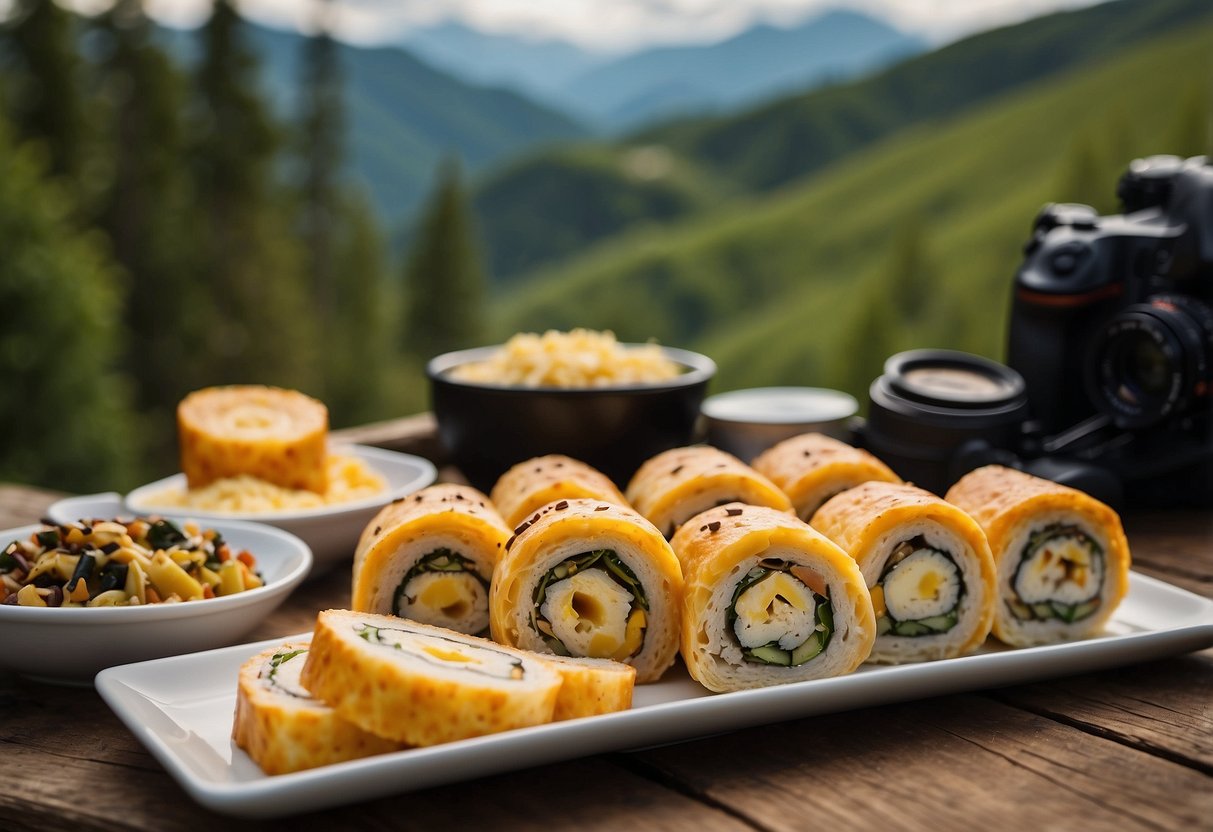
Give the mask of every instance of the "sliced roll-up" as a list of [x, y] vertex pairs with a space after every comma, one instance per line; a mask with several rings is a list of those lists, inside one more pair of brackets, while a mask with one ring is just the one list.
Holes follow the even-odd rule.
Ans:
[[976, 521], [959, 508], [922, 489], [906, 484], [868, 482], [830, 498], [815, 514], [810, 523], [855, 559], [869, 588], [877, 625], [877, 637], [869, 661], [892, 664], [954, 657], [971, 652], [986, 640], [992, 625], [996, 594], [994, 562], [984, 533]]
[[546, 505], [564, 499], [593, 499], [621, 505], [627, 505], [624, 496], [607, 476], [590, 466], [564, 455], [553, 454], [527, 460], [512, 467], [499, 478], [491, 492], [491, 500], [511, 529]]
[[556, 702], [553, 721], [560, 721], [626, 710], [630, 708], [636, 677], [635, 667], [607, 659], [543, 655], [544, 659], [560, 674], [563, 680]]
[[636, 667], [638, 682], [654, 681], [671, 665], [677, 653], [681, 568], [668, 543], [651, 523], [631, 509], [596, 500], [562, 500], [541, 508], [538, 519], [527, 520], [516, 529], [495, 572], [490, 599], [492, 635], [497, 641], [529, 650], [568, 656], [613, 659]]
[[404, 747], [401, 743], [380, 738], [343, 718], [322, 701], [314, 697], [299, 681], [309, 648], [308, 642], [300, 642], [271, 647], [246, 661], [240, 669], [233, 734], [233, 739], [265, 773], [272, 775], [287, 773], [398, 750]]
[[325, 493], [328, 484], [327, 459], [328, 412], [324, 404], [300, 392], [265, 386], [244, 385], [208, 388], [191, 393], [178, 404], [177, 416], [181, 465], [190, 489], [200, 488], [222, 478], [249, 475], [285, 488]]
[[769, 508], [732, 503], [700, 513], [680, 528], [671, 543], [685, 570], [681, 646], [683, 658], [692, 677], [712, 691], [727, 691], [835, 676], [852, 672], [868, 658], [876, 636], [876, 625], [869, 593], [857, 564], [835, 544], [794, 516]]
[[790, 511], [792, 506], [787, 496], [771, 481], [730, 454], [709, 446], [693, 446], [669, 450], [647, 460], [634, 475], [625, 492], [631, 505], [670, 538], [681, 524], [706, 509], [731, 502], [767, 506], [783, 511]]
[[562, 676], [539, 657], [483, 639], [390, 616], [328, 609], [319, 615], [301, 681], [304, 687], [333, 707], [340, 716], [377, 735], [417, 746], [426, 746], [551, 722]]
[[445, 484], [432, 486], [384, 507], [364, 530], [355, 553], [351, 607], [356, 611], [394, 615], [471, 634], [486, 633], [489, 621], [488, 598], [493, 569], [511, 533], [485, 494], [467, 486]]
[[870, 453], [820, 433], [806, 433], [780, 442], [759, 455], [752, 463], [754, 469], [774, 482], [790, 499], [798, 516], [807, 522], [824, 502], [834, 495], [868, 481], [901, 482], [900, 478], [886, 465]]
[[968, 473], [949, 490], [947, 499], [972, 515], [986, 532], [997, 568], [998, 603], [992, 629], [1001, 641], [1014, 646], [1038, 645], [1087, 637], [1100, 631], [1127, 593], [1130, 552], [1119, 516], [1110, 507], [1080, 491], [1006, 467], [987, 466]]

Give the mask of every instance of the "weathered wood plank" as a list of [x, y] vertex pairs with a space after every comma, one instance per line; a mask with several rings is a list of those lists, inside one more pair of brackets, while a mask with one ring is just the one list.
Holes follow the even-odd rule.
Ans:
[[0, 828], [7, 830], [145, 830], [155, 832], [266, 829], [329, 830], [356, 827], [416, 830], [544, 830], [574, 828], [582, 830], [617, 830], [628, 827], [677, 832], [736, 832], [754, 829], [728, 815], [596, 758], [508, 774], [276, 822], [251, 822], [222, 817], [196, 806], [161, 769], [151, 771], [63, 756], [0, 741], [0, 753], [5, 761], [6, 785], [0, 791]]
[[1197, 654], [1076, 677], [1000, 690], [991, 695], [1001, 701], [1042, 715], [1213, 775], [1213, 649]]
[[1012, 830], [1079, 827], [1092, 830], [1194, 828], [1206, 823], [1213, 806], [1213, 780], [1190, 769], [979, 696], [954, 696], [753, 729], [723, 737], [637, 753], [634, 760], [706, 797], [721, 802], [760, 825], [775, 830], [814, 828], [894, 828], [904, 830]]
[[38, 522], [52, 503], [66, 495], [58, 492], [28, 486], [11, 484], [0, 484], [0, 528], [9, 528]]
[[433, 414], [428, 412], [402, 418], [334, 431], [330, 434], [334, 440], [374, 446], [423, 456], [440, 465], [445, 464], [447, 455], [438, 435], [437, 423]]

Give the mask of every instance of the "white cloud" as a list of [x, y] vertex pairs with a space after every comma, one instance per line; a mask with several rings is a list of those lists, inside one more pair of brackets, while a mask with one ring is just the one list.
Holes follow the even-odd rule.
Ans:
[[[866, 11], [940, 42], [974, 30], [1010, 23], [1059, 8], [1087, 5], [1096, 0], [852, 0], [848, 4], [835, 0], [423, 0], [332, 0], [337, 36], [359, 44], [390, 43], [409, 29], [453, 19], [486, 31], [529, 37], [566, 39], [589, 49], [620, 51], [658, 43], [701, 42], [726, 38], [761, 20], [788, 26], [829, 8], [846, 7]], [[239, 0], [239, 9], [250, 18], [267, 25], [309, 31], [316, 12], [317, 0]], [[177, 26], [196, 26], [207, 14], [211, 0], [147, 0], [149, 12], [160, 21]], [[105, 0], [71, 0], [71, 4], [94, 7]]]

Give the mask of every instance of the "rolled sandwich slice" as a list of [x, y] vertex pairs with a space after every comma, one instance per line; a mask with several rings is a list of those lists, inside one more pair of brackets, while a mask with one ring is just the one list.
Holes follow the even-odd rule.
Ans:
[[654, 681], [671, 665], [677, 652], [679, 608], [682, 579], [679, 564], [667, 542], [652, 524], [630, 509], [594, 500], [562, 500], [542, 508], [537, 519], [523, 522], [509, 543], [494, 575], [490, 602], [492, 635], [498, 642], [539, 652], [578, 657], [609, 658], [635, 667], [638, 682]]
[[712, 691], [728, 691], [836, 676], [852, 672], [868, 658], [876, 636], [876, 625], [869, 593], [857, 564], [840, 548], [800, 520], [770, 508], [732, 503], [701, 513], [682, 526], [671, 542], [684, 568], [685, 587], [683, 598], [681, 645], [683, 658], [692, 677]]
[[631, 505], [670, 538], [681, 524], [706, 509], [731, 502], [767, 506], [783, 511], [790, 511], [792, 506], [787, 496], [771, 481], [733, 456], [710, 446], [694, 446], [669, 450], [649, 459], [639, 468], [626, 489], [626, 495]]
[[190, 489], [200, 488], [222, 478], [249, 475], [285, 488], [305, 490], [323, 494], [328, 487], [327, 456], [328, 411], [324, 404], [300, 392], [265, 386], [244, 385], [208, 388], [191, 393], [180, 402], [177, 412], [179, 447], [182, 468]]
[[468, 486], [437, 484], [386, 506], [364, 530], [355, 553], [351, 607], [356, 611], [390, 614], [471, 634], [487, 633], [489, 621], [488, 599], [493, 570], [510, 532], [486, 496]]
[[886, 465], [870, 453], [819, 433], [807, 433], [781, 441], [753, 460], [753, 468], [773, 482], [790, 498], [798, 517], [807, 522], [830, 497], [868, 481], [901, 482], [900, 478]]
[[992, 630], [1002, 642], [1015, 646], [1046, 644], [1087, 637], [1101, 631], [1127, 592], [1131, 553], [1119, 517], [1111, 508], [1080, 491], [1001, 466], [987, 466], [969, 473], [948, 490], [947, 499], [971, 514], [985, 529], [997, 568], [998, 603]]
[[870, 591], [877, 624], [877, 637], [869, 661], [892, 664], [954, 657], [973, 651], [986, 640], [992, 625], [996, 595], [994, 563], [982, 528], [959, 508], [922, 489], [903, 484], [868, 482], [831, 498], [815, 514], [810, 523], [856, 560]]
[[377, 735], [417, 746], [426, 746], [551, 722], [562, 676], [541, 658], [478, 638], [389, 616], [328, 609], [320, 613], [301, 679], [303, 686], [334, 708], [340, 716]]
[[619, 662], [603, 659], [543, 655], [544, 659], [559, 673], [563, 681], [555, 705], [553, 722], [626, 710], [630, 709], [636, 677], [636, 668]]
[[233, 734], [233, 739], [267, 775], [282, 774], [398, 750], [404, 747], [401, 743], [380, 738], [340, 716], [322, 701], [314, 697], [299, 681], [309, 648], [308, 642], [299, 642], [272, 647], [249, 659], [240, 669]]
[[609, 478], [589, 465], [563, 455], [554, 454], [531, 459], [513, 466], [497, 481], [491, 492], [491, 500], [510, 528], [533, 516], [544, 505], [564, 499], [592, 499], [627, 506], [624, 496]]

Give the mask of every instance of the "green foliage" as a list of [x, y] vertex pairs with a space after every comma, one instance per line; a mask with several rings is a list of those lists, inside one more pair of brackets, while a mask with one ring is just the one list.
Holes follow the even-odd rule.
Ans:
[[228, 0], [219, 0], [201, 34], [203, 50], [196, 76], [198, 118], [193, 127], [192, 172], [200, 215], [195, 234], [199, 248], [195, 278], [209, 287], [199, 311], [208, 325], [196, 347], [203, 361], [203, 383], [263, 382], [311, 391], [320, 381], [315, 371], [316, 344], [309, 331], [307, 307], [302, 282], [302, 254], [289, 233], [289, 205], [273, 177], [280, 136], [257, 91], [257, 61], [245, 40], [240, 19]]
[[451, 350], [479, 345], [485, 332], [485, 283], [479, 248], [461, 185], [458, 163], [448, 161], [440, 171], [437, 184], [424, 213], [405, 271], [407, 302], [401, 339], [406, 350], [421, 360]]
[[[1059, 200], [1058, 181], [1080, 136], [1100, 137], [1102, 162], [1098, 185], [1109, 194], [1129, 157], [1159, 152], [1180, 105], [1172, 93], [1206, 59], [1211, 26], [1207, 24], [1116, 54], [1115, 59], [1017, 91], [949, 122], [904, 131], [853, 155], [819, 175], [762, 199], [740, 199], [722, 204], [714, 214], [616, 236], [562, 265], [533, 274], [499, 307], [498, 334], [573, 324], [615, 329], [629, 339], [651, 338], [708, 352], [720, 366], [717, 388], [785, 384], [836, 384], [862, 399], [881, 356], [908, 347], [952, 347], [1001, 358], [1011, 279], [1033, 216], [1043, 202]], [[1057, 125], [1065, 125], [1065, 140], [1058, 142]]]
[[546, 151], [503, 169], [477, 188], [474, 204], [490, 254], [490, 273], [498, 285], [540, 265], [572, 255], [588, 245], [631, 227], [650, 222], [665, 223], [705, 209], [719, 194], [708, 178], [660, 147], [610, 148], [587, 145]]
[[5, 23], [0, 26], [0, 66], [11, 78], [7, 95], [8, 116], [20, 139], [44, 142], [47, 148], [50, 174], [69, 178], [74, 188], [81, 188], [80, 174], [85, 170], [87, 161], [85, 104], [81, 88], [81, 61], [76, 52], [76, 19], [51, 0], [18, 0]]
[[194, 260], [192, 188], [187, 176], [186, 145], [182, 119], [186, 98], [186, 81], [152, 41], [152, 30], [138, 0], [123, 0], [95, 22], [92, 37], [98, 59], [94, 79], [98, 93], [98, 144], [108, 161], [108, 180], [98, 200], [97, 224], [108, 236], [113, 256], [126, 272], [128, 289], [123, 318], [126, 334], [123, 367], [130, 373], [137, 405], [145, 415], [143, 432], [150, 457], [170, 462], [174, 457], [175, 436], [173, 410], [176, 401], [201, 381], [203, 371], [193, 346], [206, 334], [196, 313], [202, 288], [190, 279]]
[[1192, 81], [1177, 98], [1180, 104], [1169, 125], [1168, 140], [1165, 146], [1167, 152], [1186, 157], [1201, 155], [1213, 156], [1213, 86], [1207, 78]]
[[16, 147], [0, 120], [0, 288], [0, 375], [5, 381], [0, 394], [0, 479], [34, 483], [52, 487], [108, 489], [131, 486], [137, 471], [136, 444], [126, 385], [114, 366], [122, 346], [121, 293], [118, 276], [94, 234], [82, 233], [75, 220], [78, 211], [67, 190], [46, 179], [43, 155], [30, 146]]

